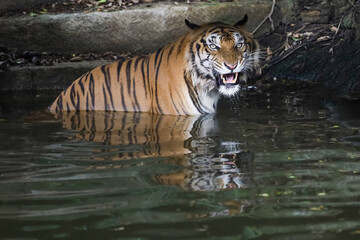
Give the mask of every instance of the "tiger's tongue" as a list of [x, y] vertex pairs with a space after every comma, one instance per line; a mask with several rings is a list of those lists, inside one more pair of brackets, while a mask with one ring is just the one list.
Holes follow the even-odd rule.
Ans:
[[223, 81], [225, 84], [228, 83], [234, 83], [235, 81], [234, 82], [235, 78], [235, 74], [224, 74], [223, 77]]

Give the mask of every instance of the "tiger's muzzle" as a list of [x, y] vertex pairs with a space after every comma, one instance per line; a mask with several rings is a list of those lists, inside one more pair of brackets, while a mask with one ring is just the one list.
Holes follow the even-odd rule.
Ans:
[[230, 87], [234, 85], [238, 84], [238, 74], [240, 73], [230, 73], [228, 74], [220, 74], [220, 78], [218, 80], [218, 84], [221, 85], [225, 85], [226, 87]]
[[240, 86], [240, 76], [241, 72], [221, 73], [220, 73], [215, 70], [215, 77], [218, 90], [220, 94], [225, 96], [228, 97], [234, 96], [241, 89]]

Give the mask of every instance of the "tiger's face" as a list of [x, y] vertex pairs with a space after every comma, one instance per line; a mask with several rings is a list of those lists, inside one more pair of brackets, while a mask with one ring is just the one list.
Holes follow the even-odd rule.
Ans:
[[198, 36], [197, 41], [194, 41], [192, 48], [193, 56], [192, 54], [191, 64], [195, 69], [193, 77], [200, 86], [208, 90], [217, 89], [219, 93], [225, 96], [234, 96], [240, 89], [240, 83], [246, 81], [248, 73], [259, 66], [259, 46], [250, 33], [247, 32], [243, 27], [247, 20], [247, 16], [242, 20], [233, 26], [220, 23], [211, 23], [193, 28], [194, 24], [190, 23], [190, 27], [195, 30]]
[[204, 47], [205, 55], [208, 55], [212, 69], [211, 69], [220, 93], [226, 96], [231, 96], [237, 93], [240, 89], [240, 82], [247, 80], [242, 75], [246, 74], [247, 71], [252, 69], [253, 63], [251, 57], [250, 47], [248, 41], [243, 34], [242, 34], [234, 28], [227, 28], [222, 31], [210, 32], [206, 38], [206, 43]]

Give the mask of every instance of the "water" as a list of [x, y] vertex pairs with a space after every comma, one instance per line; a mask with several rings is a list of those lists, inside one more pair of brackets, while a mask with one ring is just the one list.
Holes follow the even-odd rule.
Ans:
[[284, 87], [275, 89], [246, 91], [240, 100], [221, 101], [217, 115], [198, 117], [152, 116], [148, 114], [112, 113], [107, 112], [62, 114], [56, 117], [43, 111], [57, 93], [0, 93], [0, 239], [211, 239], [360, 239], [360, 137], [358, 129], [360, 125], [359, 103], [355, 101], [330, 101], [313, 89], [297, 91]]

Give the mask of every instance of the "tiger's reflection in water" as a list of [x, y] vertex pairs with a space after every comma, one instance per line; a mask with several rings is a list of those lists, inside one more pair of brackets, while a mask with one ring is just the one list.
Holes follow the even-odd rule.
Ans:
[[[253, 154], [243, 151], [240, 144], [235, 142], [227, 142], [216, 140], [217, 125], [215, 116], [211, 115], [193, 116], [154, 115], [146, 113], [102, 112], [91, 112], [82, 111], [78, 112], [63, 112], [58, 114], [57, 118], [61, 119], [64, 127], [77, 132], [70, 137], [76, 140], [94, 141], [111, 147], [98, 148], [103, 154], [93, 158], [97, 160], [109, 160], [113, 161], [122, 160], [142, 159], [158, 157], [165, 159], [161, 162], [181, 166], [182, 170], [168, 173], [154, 174], [152, 179], [161, 184], [178, 186], [186, 190], [201, 191], [210, 191], [231, 188], [242, 188], [251, 186], [251, 179], [250, 174], [253, 162]], [[117, 166], [122, 168], [127, 166], [112, 164], [111, 169]], [[106, 168], [103, 164], [100, 168]]]
[[180, 172], [164, 174], [153, 177], [160, 183], [168, 185], [176, 185], [186, 190], [201, 191], [211, 191], [224, 189], [243, 188], [247, 188], [251, 186], [251, 172], [253, 161], [253, 154], [249, 152], [243, 152], [240, 151], [231, 153], [198, 154], [189, 154], [186, 158], [186, 169]]

